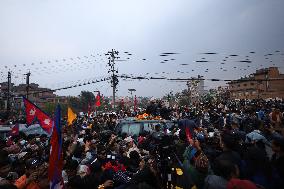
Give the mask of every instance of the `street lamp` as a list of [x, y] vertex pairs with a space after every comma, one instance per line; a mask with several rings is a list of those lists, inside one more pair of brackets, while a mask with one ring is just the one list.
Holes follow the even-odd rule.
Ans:
[[128, 89], [128, 90], [130, 93], [132, 97], [132, 93], [136, 91], [136, 89]]

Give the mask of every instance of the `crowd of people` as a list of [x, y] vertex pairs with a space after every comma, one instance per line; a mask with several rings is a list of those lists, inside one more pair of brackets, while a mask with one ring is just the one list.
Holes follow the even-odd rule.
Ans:
[[[137, 136], [131, 136], [126, 133], [119, 134], [115, 132], [115, 126], [120, 120], [133, 115], [127, 114], [121, 110], [116, 113], [104, 114], [93, 116], [86, 115], [78, 118], [71, 126], [63, 125], [63, 140], [62, 149], [64, 160], [61, 187], [73, 189], [82, 188], [96, 188], [101, 189], [105, 188], [128, 189], [140, 188], [147, 189], [163, 188], [232, 189], [254, 189], [258, 188], [275, 189], [284, 187], [284, 121], [283, 117], [284, 107], [284, 102], [275, 100], [266, 101], [262, 100], [230, 100], [226, 101], [203, 101], [187, 107], [166, 107], [162, 104], [153, 102], [144, 110], [140, 112], [170, 120], [174, 123], [170, 128], [157, 124], [152, 132], [143, 131]], [[39, 135], [35, 134], [29, 136], [21, 132], [17, 135], [5, 138], [0, 140], [0, 188], [12, 188], [25, 189], [50, 188], [47, 173], [50, 148], [50, 136], [43, 134]]]

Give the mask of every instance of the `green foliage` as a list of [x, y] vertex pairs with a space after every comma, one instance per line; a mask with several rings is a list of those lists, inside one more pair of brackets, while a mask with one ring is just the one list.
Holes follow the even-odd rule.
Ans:
[[216, 94], [217, 96], [216, 91], [212, 90], [209, 90], [209, 92], [207, 94], [203, 95], [201, 99], [204, 101], [211, 102], [215, 101], [216, 99]]
[[[43, 112], [44, 110], [48, 115], [53, 116], [57, 105], [57, 103], [46, 103], [44, 107], [41, 108], [43, 108]], [[64, 104], [59, 103], [59, 104], [61, 107], [62, 112], [62, 116], [66, 116], [67, 114], [67, 106], [68, 105]]]
[[116, 107], [118, 111], [123, 110], [125, 110], [125, 106], [120, 102], [116, 105], [118, 106]]
[[[68, 97], [68, 104], [72, 109], [75, 112], [86, 112], [88, 109], [88, 105], [90, 104], [94, 109], [94, 106], [96, 102], [95, 96], [92, 92], [86, 91], [82, 91], [79, 97]], [[111, 101], [109, 98], [105, 97], [100, 99], [101, 103], [101, 105], [100, 107], [96, 107], [96, 111], [106, 111], [112, 110], [112, 108], [110, 102]]]
[[88, 104], [94, 104], [95, 102], [95, 97], [93, 93], [88, 91], [81, 91], [81, 93], [79, 97], [80, 97], [80, 101], [82, 106], [87, 108], [88, 106]]
[[67, 117], [67, 111], [68, 105], [66, 104], [60, 104], [61, 108], [62, 114], [63, 117]]
[[149, 103], [149, 98], [145, 97], [141, 97], [143, 98], [140, 98], [140, 100], [138, 104], [138, 107], [143, 108], [147, 108], [147, 107]]
[[72, 109], [73, 111], [78, 112], [84, 112], [88, 110], [88, 105], [89, 105], [93, 106], [95, 103], [95, 97], [93, 93], [88, 91], [81, 91], [81, 95], [80, 93], [79, 97], [68, 97], [68, 104]]
[[180, 98], [179, 101], [179, 106], [185, 106], [190, 105], [191, 102], [189, 97], [186, 97], [184, 96]]
[[46, 103], [44, 107], [42, 107], [45, 112], [50, 115], [53, 115], [56, 108], [56, 104], [54, 103]]
[[68, 104], [72, 109], [73, 111], [78, 112], [82, 111], [83, 109], [83, 107], [79, 98], [77, 97], [69, 97], [68, 100]]
[[171, 106], [177, 103], [177, 105], [182, 106], [190, 105], [191, 103], [190, 96], [190, 92], [186, 89], [181, 92], [178, 92], [174, 94], [171, 91], [170, 93], [165, 95], [165, 96], [161, 99], [166, 100], [170, 103], [170, 107]]
[[105, 97], [102, 99], [103, 98], [100, 99], [101, 103], [101, 106], [100, 107], [96, 107], [96, 110], [99, 111], [103, 111], [107, 110], [108, 111], [112, 110], [111, 103], [110, 105], [111, 100]]

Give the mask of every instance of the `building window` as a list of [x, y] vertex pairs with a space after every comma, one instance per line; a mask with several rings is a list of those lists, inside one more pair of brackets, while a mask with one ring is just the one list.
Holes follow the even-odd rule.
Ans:
[[246, 85], [248, 84], [244, 84], [244, 87], [248, 86]]
[[236, 85], [239, 87], [240, 87], [240, 84]]
[[252, 86], [254, 86], [254, 83], [249, 84]]

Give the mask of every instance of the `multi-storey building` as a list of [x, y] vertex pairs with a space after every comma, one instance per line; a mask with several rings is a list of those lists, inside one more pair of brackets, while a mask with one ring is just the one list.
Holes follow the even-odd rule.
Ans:
[[227, 83], [229, 84], [230, 98], [233, 99], [257, 99], [261, 98], [263, 99], [276, 98], [280, 98], [284, 99], [284, 74], [280, 74], [280, 73], [277, 67], [268, 67], [270, 68], [266, 68], [258, 70], [254, 73], [246, 77]]
[[[51, 89], [39, 87], [39, 85], [32, 82], [29, 86], [29, 99], [33, 102], [38, 106], [42, 108], [44, 108], [46, 103], [57, 103], [66, 104], [69, 102], [68, 101], [67, 97], [59, 96], [56, 95]], [[22, 96], [26, 96], [27, 92], [27, 85], [25, 84], [21, 84], [17, 85], [17, 86], [12, 83], [10, 86], [10, 102], [12, 107], [16, 109], [20, 109], [23, 105]], [[3, 100], [6, 101], [8, 86], [8, 82], [3, 82], [5, 83], [0, 83], [0, 93], [2, 97]]]

